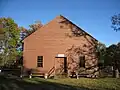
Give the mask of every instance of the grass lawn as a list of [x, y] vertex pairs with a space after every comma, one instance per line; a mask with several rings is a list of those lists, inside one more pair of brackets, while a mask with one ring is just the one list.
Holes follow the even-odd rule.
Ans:
[[110, 78], [94, 79], [85, 78], [75, 79], [67, 79], [69, 78], [63, 79], [48, 79], [34, 78], [30, 79], [26, 78], [22, 79], [10, 79], [2, 77], [0, 79], [0, 90], [120, 90], [120, 79]]

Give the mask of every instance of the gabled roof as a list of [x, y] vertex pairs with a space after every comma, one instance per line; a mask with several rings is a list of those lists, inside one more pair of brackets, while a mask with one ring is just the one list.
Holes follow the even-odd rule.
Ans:
[[61, 15], [59, 16], [65, 19], [71, 23], [73, 25], [86, 34], [92, 38], [96, 41], [99, 41], [96, 39], [84, 30], [79, 27], [71, 21], [65, 17]]
[[[65, 17], [61, 15], [57, 16], [56, 19], [58, 17], [63, 18], [70, 23], [76, 27], [87, 35], [94, 39], [95, 41], [99, 41], [92, 36], [79, 27], [71, 21]], [[29, 37], [29, 36], [37, 31], [38, 30], [35, 31], [29, 35], [27, 37], [22, 40], [24, 41], [24, 39], [25, 39]], [[50, 23], [51, 21], [50, 22], [46, 24], [41, 27], [42, 28]], [[52, 22], [54, 20], [53, 18]]]

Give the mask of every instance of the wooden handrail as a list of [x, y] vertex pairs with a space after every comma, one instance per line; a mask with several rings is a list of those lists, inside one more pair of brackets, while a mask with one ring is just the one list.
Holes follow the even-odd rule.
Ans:
[[54, 65], [48, 72], [48, 77], [54, 72], [55, 68]]

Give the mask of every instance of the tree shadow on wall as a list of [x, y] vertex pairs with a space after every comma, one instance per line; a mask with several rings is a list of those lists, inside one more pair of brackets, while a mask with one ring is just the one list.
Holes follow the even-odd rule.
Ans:
[[[78, 69], [79, 65], [79, 57], [82, 55], [90, 57], [91, 58], [86, 60], [87, 68], [85, 69], [89, 70], [93, 68], [93, 67], [96, 68], [98, 64], [96, 60], [98, 60], [99, 55], [98, 57], [97, 52], [98, 54], [97, 49], [98, 41], [93, 37], [82, 29], [77, 26], [69, 20], [66, 18], [62, 16], [61, 15], [59, 23], [61, 27], [60, 28], [68, 29], [71, 31], [67, 33], [65, 33], [66, 38], [67, 37], [72, 38], [74, 39], [75, 37], [80, 38], [78, 37], [83, 37], [85, 41], [87, 41], [87, 43], [86, 43], [82, 46], [77, 46], [73, 44], [72, 47], [67, 49], [66, 52], [67, 58], [69, 62], [68, 63], [68, 67], [69, 69], [69, 65], [74, 64], [72, 63], [76, 64], [73, 69], [75, 69], [72, 71], [76, 71]], [[92, 62], [92, 64], [89, 63]]]

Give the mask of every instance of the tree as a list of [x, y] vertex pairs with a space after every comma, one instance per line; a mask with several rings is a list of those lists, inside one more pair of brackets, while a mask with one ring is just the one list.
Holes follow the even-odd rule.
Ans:
[[30, 29], [29, 30], [34, 32], [35, 31], [42, 27], [43, 26], [41, 22], [39, 21], [35, 21], [35, 24], [33, 24], [29, 25]]
[[34, 22], [36, 23], [28, 26], [31, 28], [27, 29], [23, 27], [18, 27], [18, 26], [14, 21], [12, 18], [6, 18], [2, 17], [4, 18], [0, 18], [0, 34], [1, 32], [0, 36], [3, 35], [2, 36], [2, 38], [0, 37], [0, 56], [0, 61], [2, 65], [5, 64], [7, 64], [9, 62], [14, 62], [12, 61], [16, 60], [17, 55], [18, 56], [21, 56], [22, 58], [22, 46], [23, 48], [22, 44], [23, 46], [22, 40], [26, 37], [31, 34], [35, 31], [42, 27], [42, 26], [41, 22], [38, 21]]
[[120, 43], [116, 44], [118, 45], [113, 44], [106, 49], [106, 60], [105, 61], [106, 65], [112, 65], [113, 67], [113, 77], [119, 78], [117, 77], [119, 77], [120, 63], [120, 55], [119, 57], [120, 53]]
[[20, 31], [21, 31], [20, 36], [21, 36], [21, 40], [23, 40], [23, 39], [31, 34], [43, 26], [40, 21], [36, 21], [35, 24], [33, 24], [29, 25], [29, 29], [27, 29], [23, 27], [19, 27]]
[[106, 47], [105, 44], [104, 44], [100, 42], [97, 44], [97, 49], [96, 49], [98, 54], [98, 58], [100, 66], [103, 66], [104, 64], [106, 51]]
[[116, 31], [120, 30], [120, 14], [112, 16], [111, 20], [112, 24], [112, 28]]
[[12, 18], [6, 18], [2, 17], [4, 18], [0, 18], [0, 25], [2, 25], [2, 29], [4, 33], [4, 37], [1, 41], [0, 39], [0, 42], [2, 45], [0, 49], [1, 53], [2, 57], [1, 55], [1, 60], [3, 61], [2, 65], [5, 64], [7, 64], [9, 62], [13, 63], [14, 60], [16, 60], [16, 57], [18, 53], [17, 48], [17, 46], [20, 41], [20, 31], [17, 24], [16, 24]]

